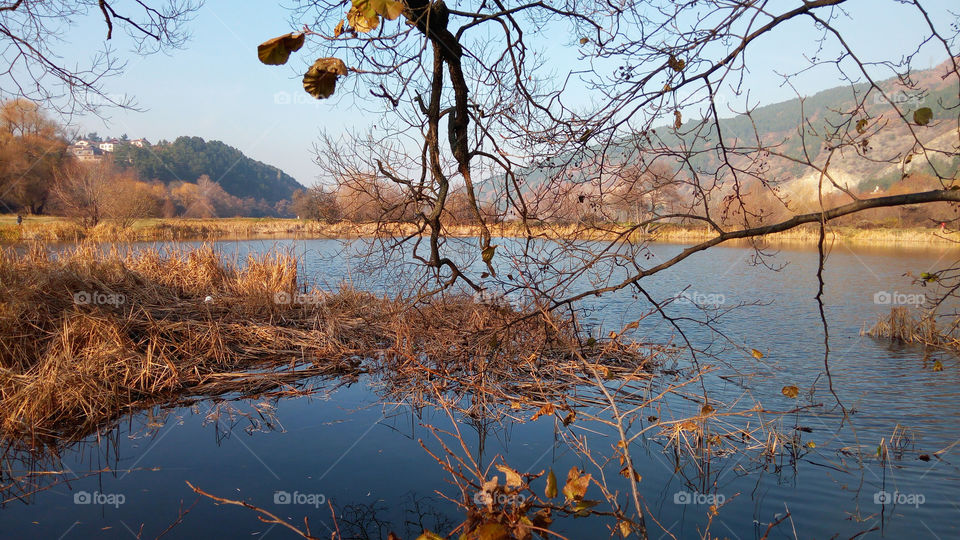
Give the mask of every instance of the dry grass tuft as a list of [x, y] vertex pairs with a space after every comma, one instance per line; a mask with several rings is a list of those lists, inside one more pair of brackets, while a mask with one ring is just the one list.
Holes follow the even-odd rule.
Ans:
[[892, 308], [889, 316], [880, 318], [872, 327], [861, 332], [861, 335], [867, 335], [878, 338], [884, 338], [895, 342], [920, 344], [957, 351], [960, 350], [960, 340], [952, 335], [957, 326], [946, 330], [938, 328], [936, 320], [931, 314], [925, 314], [915, 317], [907, 307], [900, 306]]
[[[396, 388], [417, 393], [425, 381], [461, 396], [483, 390], [491, 379], [509, 380], [513, 388], [525, 385], [542, 389], [542, 381], [570, 368], [566, 347], [573, 335], [543, 313], [520, 314], [505, 306], [478, 303], [466, 296], [441, 297], [416, 306], [343, 287], [334, 293], [309, 288], [297, 278], [297, 260], [289, 254], [275, 253], [251, 257], [243, 265], [229, 264], [209, 247], [193, 250], [105, 250], [86, 244], [53, 256], [38, 244], [26, 251], [0, 251], [0, 439], [26, 441], [36, 447], [73, 441], [108, 425], [127, 412], [193, 395], [287, 393], [293, 384], [311, 377], [381, 373]], [[596, 354], [611, 358], [612, 347], [618, 347], [615, 369], [625, 372], [642, 369], [648, 357], [618, 344], [594, 347]], [[299, 294], [309, 302], [283, 302]]]

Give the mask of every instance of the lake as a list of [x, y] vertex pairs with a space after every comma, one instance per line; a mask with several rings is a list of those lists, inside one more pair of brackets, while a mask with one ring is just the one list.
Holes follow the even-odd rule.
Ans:
[[[679, 298], [664, 308], [698, 351], [698, 361], [715, 366], [702, 385], [719, 411], [790, 411], [791, 415], [760, 412], [712, 419], [711, 433], [748, 429], [785, 434], [795, 442], [790, 451], [765, 457], [762, 450], [693, 456], [678, 456], [662, 430], [652, 429], [632, 447], [650, 538], [694, 538], [706, 528], [716, 537], [762, 538], [771, 523], [790, 515], [769, 531], [769, 538], [849, 538], [868, 530], [862, 537], [960, 538], [960, 379], [956, 357], [859, 335], [896, 303], [911, 303], [930, 291], [914, 285], [910, 276], [952, 264], [957, 252], [948, 248], [854, 248], [835, 246], [824, 271], [824, 305], [829, 326], [831, 383], [848, 413], [846, 420], [829, 390], [824, 368], [823, 330], [816, 302], [816, 249], [784, 246], [763, 265], [753, 264], [754, 251], [746, 247], [719, 247], [693, 256], [667, 272], [641, 280], [645, 291], [657, 300]], [[446, 413], [392, 402], [383, 380], [362, 377], [354, 380], [309, 380], [313, 395], [274, 400], [200, 400], [190, 406], [154, 409], [122, 420], [116, 429], [73, 446], [59, 457], [7, 455], [2, 476], [0, 538], [157, 537], [181, 517], [166, 537], [296, 537], [282, 526], [259, 522], [254, 511], [197, 497], [186, 482], [217, 496], [250, 502], [300, 527], [308, 516], [312, 534], [328, 538], [335, 527], [348, 538], [386, 538], [389, 531], [414, 539], [425, 528], [445, 533], [461, 522], [463, 514], [441, 495], [459, 496], [448, 475], [421, 445], [438, 452], [438, 443], [425, 424], [451, 429]], [[489, 423], [478, 418], [455, 418], [474, 457], [484, 464], [499, 456], [520, 473], [553, 469], [561, 479], [574, 464], [596, 475], [599, 471], [560, 436], [573, 433], [607, 456], [617, 440], [608, 427], [575, 422], [568, 431], [557, 418]], [[329, 289], [348, 279], [357, 288], [388, 292], [405, 283], [400, 263], [363, 263], [340, 256], [360, 248], [331, 240], [220, 241], [213, 246], [241, 262], [246, 254], [288, 248], [300, 256], [301, 274]], [[648, 315], [649, 303], [626, 289], [584, 302], [584, 329], [599, 337], [641, 318], [635, 336], [654, 343], [678, 342], [678, 328], [661, 317]], [[551, 530], [570, 538], [609, 538], [614, 519], [594, 517], [558, 519]], [[683, 395], [670, 395], [640, 415], [666, 420], [696, 414], [699, 403]], [[604, 466], [608, 485], [625, 497], [630, 487], [615, 461]], [[647, 266], [678, 253], [683, 245], [653, 244]], [[691, 367], [689, 357], [679, 357], [661, 382], [679, 377]], [[698, 305], [716, 308], [712, 330], [703, 325]], [[794, 399], [780, 392], [786, 386], [796, 386], [801, 394]], [[32, 470], [57, 472], [12, 481]], [[721, 506], [711, 520], [709, 504]], [[890, 451], [877, 455], [882, 440]], [[593, 486], [588, 498], [602, 498]], [[944, 370], [931, 369], [938, 359]]]

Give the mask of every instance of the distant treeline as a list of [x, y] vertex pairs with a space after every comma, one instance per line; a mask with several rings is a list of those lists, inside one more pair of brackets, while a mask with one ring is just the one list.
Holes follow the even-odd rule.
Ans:
[[[246, 157], [238, 150], [218, 141], [205, 141], [198, 137], [180, 137], [172, 143], [163, 142], [142, 148], [130, 144], [124, 135], [112, 151], [77, 157], [69, 144], [79, 138], [67, 134], [65, 129], [31, 101], [17, 99], [0, 103], [0, 213], [64, 215], [95, 223], [103, 219], [122, 219], [148, 217], [233, 217], [290, 216], [289, 201], [294, 191], [302, 186], [281, 170]], [[92, 132], [86, 138], [97, 144], [102, 139]]]
[[[533, 223], [572, 224], [635, 224], [667, 215], [697, 213], [690, 209], [689, 194], [677, 189], [674, 182], [677, 172], [651, 169], [641, 175], [627, 179], [622, 178], [602, 191], [575, 184], [557, 186], [542, 193], [528, 193], [528, 220]], [[290, 209], [298, 218], [329, 222], [380, 223], [405, 223], [417, 221], [417, 211], [402, 195], [399, 188], [384, 180], [360, 177], [340, 183], [336, 188], [320, 186], [294, 192]], [[755, 226], [787, 220], [794, 215], [818, 211], [820, 204], [815, 191], [781, 195], [755, 182], [746, 182], [739, 198], [717, 203], [723, 212], [714, 218], [723, 226]], [[934, 203], [867, 210], [831, 221], [835, 225], [865, 228], [908, 228], [937, 226], [943, 221], [957, 218], [949, 203]], [[885, 188], [867, 181], [860, 185], [873, 189], [852, 189], [853, 194], [861, 199], [943, 188], [935, 176], [919, 172], [900, 177]], [[450, 192], [444, 210], [444, 222], [451, 225], [477, 225], [476, 216], [462, 187]], [[519, 217], [502, 203], [489, 201], [481, 204], [480, 211], [486, 224], [518, 222]], [[823, 195], [823, 207], [837, 206], [852, 201], [847, 194], [836, 191]], [[677, 218], [665, 220], [660, 223], [703, 226], [703, 221]], [[745, 213], [741, 208], [762, 209]]]
[[291, 199], [293, 191], [303, 187], [293, 178], [277, 168], [249, 158], [237, 149], [218, 141], [205, 141], [201, 138], [183, 136], [168, 144], [160, 144], [146, 148], [129, 145], [118, 146], [113, 159], [119, 166], [134, 168], [140, 178], [165, 182], [184, 181], [192, 182], [204, 175], [217, 180], [226, 192], [241, 199], [249, 198], [260, 199], [272, 204]]

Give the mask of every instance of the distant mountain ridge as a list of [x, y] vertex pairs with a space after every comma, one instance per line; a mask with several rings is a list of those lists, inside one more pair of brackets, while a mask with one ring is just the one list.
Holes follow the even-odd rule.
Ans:
[[217, 183], [229, 194], [239, 198], [261, 199], [271, 203], [291, 199], [295, 190], [305, 188], [298, 181], [277, 167], [247, 157], [241, 151], [218, 140], [205, 141], [202, 137], [181, 136], [171, 143], [142, 148], [132, 145], [119, 146], [114, 154], [116, 165], [133, 167], [143, 180], [159, 180], [164, 182], [181, 181], [194, 183], [204, 174]]
[[[776, 145], [778, 153], [800, 159], [803, 155], [804, 143], [812, 161], [824, 164], [830, 151], [819, 135], [829, 131], [849, 117], [837, 112], [855, 110], [854, 90], [861, 100], [869, 85], [863, 84], [830, 88], [805, 97], [758, 107], [749, 114], [722, 119], [719, 123], [724, 141], [748, 146], [755, 143], [757, 134], [765, 146]], [[912, 88], [907, 88], [896, 77], [877, 82], [879, 86], [899, 107], [909, 120], [914, 111], [927, 106], [933, 111], [933, 122], [914, 131], [924, 144], [955, 153], [958, 142], [957, 112], [959, 80], [948, 70], [949, 60], [928, 70], [916, 70], [911, 73]], [[835, 156], [831, 161], [832, 174], [847, 183], [849, 188], [886, 188], [900, 179], [903, 173], [915, 171], [922, 159], [914, 164], [889, 162], [906, 158], [898, 153], [912, 146], [914, 133], [898, 119], [869, 138], [863, 156], [853, 152]], [[788, 159], [771, 156], [766, 163], [765, 176], [772, 181], [804, 184], [812, 173], [802, 165]], [[872, 123], [897, 118], [897, 113], [888, 101], [874, 90], [868, 97], [865, 105], [868, 115], [857, 116], [868, 121], [866, 131], [870, 132]], [[697, 122], [685, 122], [676, 135], [667, 129], [658, 130], [664, 143], [673, 148]], [[704, 151], [695, 157], [694, 162], [702, 170], [714, 170], [721, 166], [717, 152]], [[717, 144], [716, 127], [712, 127], [708, 139], [699, 142], [693, 150], [706, 150]], [[960, 159], [943, 164], [945, 170], [956, 170], [960, 165]], [[818, 131], [816, 135], [810, 133], [811, 127]]]

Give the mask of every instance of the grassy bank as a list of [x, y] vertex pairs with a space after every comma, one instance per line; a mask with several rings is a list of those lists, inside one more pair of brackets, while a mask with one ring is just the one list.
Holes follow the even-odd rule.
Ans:
[[[171, 219], [140, 219], [124, 225], [112, 222], [103, 222], [93, 228], [85, 228], [70, 220], [56, 217], [27, 217], [21, 226], [16, 225], [15, 216], [0, 216], [0, 243], [13, 243], [29, 241], [54, 242], [78, 242], [84, 240], [99, 242], [170, 241], [270, 238], [362, 238], [387, 235], [404, 236], [416, 233], [414, 225], [401, 223], [382, 224], [341, 222], [329, 223], [305, 220], [270, 218]], [[603, 240], [622, 239], [691, 244], [714, 238], [715, 233], [707, 228], [666, 225], [652, 231], [633, 230], [628, 225], [608, 224], [591, 225], [583, 224], [540, 224], [527, 229], [519, 223], [502, 223], [491, 226], [491, 233], [496, 237], [515, 238], [528, 236], [564, 239]], [[860, 245], [955, 245], [957, 239], [939, 232], [938, 228], [878, 228], [832, 227], [829, 231], [828, 241]], [[777, 243], [816, 244], [819, 232], [815, 226], [806, 226], [765, 237], [767, 241]], [[452, 237], [473, 237], [479, 235], [479, 228], [468, 225], [449, 225], [445, 233]]]

